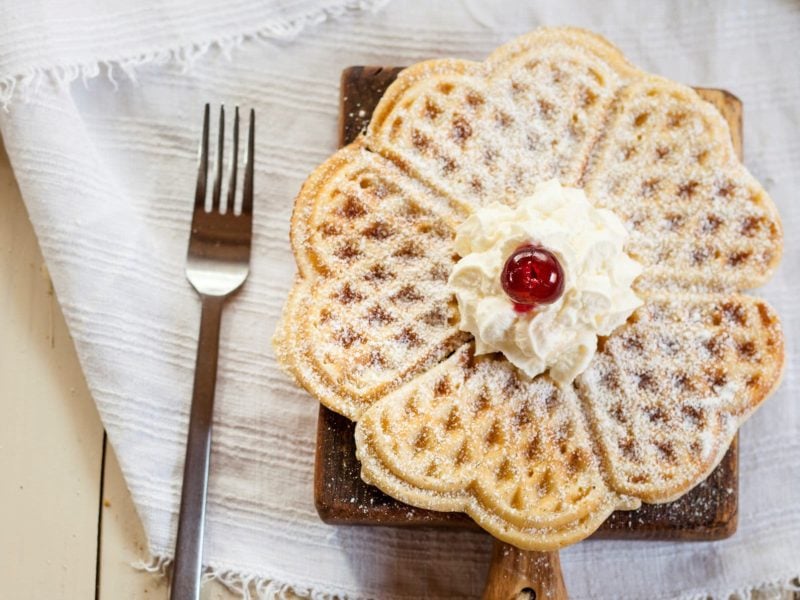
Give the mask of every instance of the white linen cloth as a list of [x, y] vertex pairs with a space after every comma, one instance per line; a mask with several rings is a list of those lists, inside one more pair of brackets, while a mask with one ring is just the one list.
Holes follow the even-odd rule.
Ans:
[[0, 6], [0, 99], [9, 105], [0, 115], [0, 129], [91, 389], [147, 533], [154, 557], [172, 553], [200, 306], [183, 274], [203, 102], [254, 107], [258, 116], [255, 232], [251, 275], [241, 294], [228, 304], [223, 320], [205, 558], [211, 574], [239, 587], [251, 581], [263, 597], [277, 597], [291, 589], [317, 597], [438, 598], [477, 597], [483, 585], [490, 546], [489, 537], [477, 533], [326, 526], [317, 519], [311, 496], [317, 404], [277, 369], [269, 341], [295, 268], [286, 237], [292, 200], [305, 176], [335, 149], [339, 75], [343, 67], [355, 64], [400, 65], [431, 57], [455, 56], [479, 59], [505, 40], [542, 24], [575, 24], [606, 34], [640, 67], [689, 84], [724, 87], [745, 101], [745, 162], [775, 198], [783, 218], [786, 246], [782, 267], [761, 294], [777, 306], [786, 331], [788, 362], [782, 389], [742, 428], [740, 526], [734, 538], [712, 543], [584, 542], [561, 552], [571, 598], [717, 598], [765, 586], [784, 587], [800, 573], [800, 419], [797, 357], [800, 328], [799, 298], [800, 168], [800, 6], [797, 2], [557, 2], [397, 1], [376, 12], [376, 2], [213, 0], [73, 1], [18, 0]]

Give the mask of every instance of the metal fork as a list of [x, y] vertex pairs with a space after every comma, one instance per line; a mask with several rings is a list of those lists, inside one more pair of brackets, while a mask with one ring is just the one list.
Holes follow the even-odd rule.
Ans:
[[195, 600], [199, 599], [205, 512], [210, 456], [213, 409], [217, 367], [219, 335], [222, 310], [225, 299], [242, 285], [248, 276], [252, 231], [255, 115], [250, 111], [241, 207], [235, 211], [239, 126], [239, 110], [236, 106], [233, 127], [232, 151], [229, 170], [229, 181], [226, 198], [222, 197], [222, 175], [224, 140], [224, 107], [220, 108], [219, 129], [210, 210], [206, 210], [206, 192], [208, 175], [209, 117], [210, 109], [207, 103], [204, 110], [202, 141], [199, 148], [199, 161], [194, 208], [187, 259], [186, 276], [202, 300], [202, 311], [189, 425], [170, 600]]

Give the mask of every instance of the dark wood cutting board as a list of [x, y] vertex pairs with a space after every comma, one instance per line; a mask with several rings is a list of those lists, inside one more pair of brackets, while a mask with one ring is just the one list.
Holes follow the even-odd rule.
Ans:
[[[354, 425], [351, 421], [321, 406], [318, 421], [314, 490], [316, 507], [323, 521], [333, 524], [349, 524], [409, 526], [445, 526], [477, 529], [477, 525], [466, 515], [458, 513], [444, 513], [415, 508], [397, 501], [361, 481], [360, 466], [355, 456]], [[644, 505], [636, 511], [620, 511], [613, 513], [592, 537], [597, 538], [710, 540], [728, 537], [736, 531], [738, 506], [738, 435], [717, 468], [704, 482], [675, 502], [658, 505]], [[350, 67], [342, 73], [340, 117], [340, 145], [349, 144], [364, 130], [377, 103], [385, 90], [397, 76], [402, 68]], [[736, 97], [723, 90], [696, 88], [699, 94], [717, 107], [728, 122], [736, 151], [741, 159], [742, 145], [741, 134], [742, 104]]]

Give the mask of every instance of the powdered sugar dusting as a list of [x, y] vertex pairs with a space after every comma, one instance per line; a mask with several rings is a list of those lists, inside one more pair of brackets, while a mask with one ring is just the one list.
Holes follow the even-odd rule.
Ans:
[[[719, 461], [737, 427], [777, 384], [783, 360], [783, 342], [776, 316], [764, 303], [735, 292], [766, 280], [780, 256], [781, 226], [769, 197], [736, 160], [723, 119], [691, 90], [635, 71], [611, 46], [594, 36], [572, 30], [541, 30], [497, 50], [486, 63], [435, 60], [403, 72], [377, 108], [367, 135], [329, 160], [309, 179], [297, 201], [291, 234], [300, 272], [276, 343], [280, 357], [302, 384], [335, 410], [360, 421], [357, 432], [364, 477], [396, 497], [421, 507], [466, 511], [495, 535], [529, 549], [559, 547], [588, 536], [612, 510], [676, 498], [701, 481]], [[499, 356], [471, 357], [469, 338], [455, 328], [458, 316], [445, 282], [453, 263], [452, 231], [467, 215], [486, 202], [498, 200], [512, 205], [539, 181], [553, 177], [565, 184], [583, 183], [590, 198], [619, 215], [632, 235], [626, 250], [645, 267], [636, 289], [647, 302], [605, 340], [575, 389], [556, 386], [546, 378], [528, 380]]]
[[744, 296], [702, 295], [684, 295], [679, 298], [652, 297], [647, 305], [635, 313], [633, 321], [606, 340], [602, 351], [578, 381], [578, 390], [590, 419], [600, 451], [608, 465], [613, 488], [651, 502], [664, 502], [684, 494], [715, 467], [735, 433], [742, 416], [750, 413], [777, 381], [780, 371], [781, 342], [772, 324], [762, 322], [759, 315], [768, 310], [761, 301]]
[[474, 356], [471, 345], [466, 345], [442, 364], [386, 398], [360, 419], [356, 435], [364, 476], [372, 481], [416, 505], [436, 509], [465, 510], [495, 535], [526, 547], [543, 547], [566, 544], [590, 533], [614, 508], [638, 506], [637, 500], [622, 498], [607, 488], [590, 442], [577, 397], [571, 388], [559, 389], [549, 378], [526, 379], [500, 355]]

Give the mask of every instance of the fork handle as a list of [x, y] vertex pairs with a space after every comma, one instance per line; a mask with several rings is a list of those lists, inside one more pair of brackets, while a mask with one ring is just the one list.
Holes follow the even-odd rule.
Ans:
[[214, 398], [217, 370], [220, 325], [224, 297], [202, 296], [202, 312], [195, 370], [194, 384], [188, 431], [179, 517], [170, 600], [198, 600], [200, 591], [205, 512], [209, 469]]

